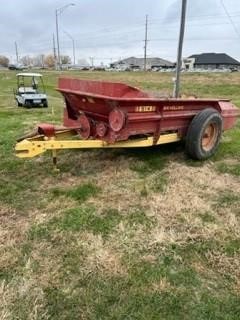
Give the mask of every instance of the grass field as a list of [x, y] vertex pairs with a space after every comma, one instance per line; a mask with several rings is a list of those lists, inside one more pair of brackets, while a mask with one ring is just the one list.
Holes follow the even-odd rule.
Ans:
[[[0, 320], [67, 319], [97, 320], [104, 319], [134, 320], [217, 319], [227, 320], [240, 318], [240, 123], [232, 130], [224, 134], [219, 150], [213, 158], [203, 163], [190, 160], [185, 155], [182, 143], [141, 150], [113, 150], [65, 151], [60, 153], [59, 161], [60, 174], [53, 173], [51, 160], [48, 154], [33, 159], [21, 160], [15, 157], [13, 148], [17, 137], [30, 130], [39, 122], [61, 123], [63, 104], [62, 98], [55, 90], [58, 74], [54, 72], [44, 72], [50, 107], [46, 109], [22, 109], [15, 106], [12, 89], [15, 85], [15, 72], [0, 71], [0, 279]], [[183, 74], [182, 92], [188, 95], [195, 94], [200, 97], [230, 97], [240, 108], [240, 73], [225, 74]], [[159, 94], [170, 94], [172, 89], [171, 74], [147, 73], [115, 73], [73, 72], [74, 77], [122, 81]]]

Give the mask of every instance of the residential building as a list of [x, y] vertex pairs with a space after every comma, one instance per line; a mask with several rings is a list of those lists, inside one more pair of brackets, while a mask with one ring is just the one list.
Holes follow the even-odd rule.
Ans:
[[195, 54], [190, 56], [190, 57], [183, 59], [182, 66], [183, 69], [190, 70], [194, 70], [198, 69], [203, 70], [222, 70], [226, 69], [233, 70], [240, 70], [240, 62], [228, 55], [224, 53], [204, 53], [200, 54]]
[[[143, 70], [144, 68], [144, 58], [128, 57], [130, 58], [123, 59], [110, 64], [111, 69], [112, 68], [124, 70]], [[156, 69], [163, 69], [174, 68], [175, 64], [167, 60], [160, 58], [154, 57], [156, 58], [147, 58], [146, 61], [146, 66], [147, 70]]]

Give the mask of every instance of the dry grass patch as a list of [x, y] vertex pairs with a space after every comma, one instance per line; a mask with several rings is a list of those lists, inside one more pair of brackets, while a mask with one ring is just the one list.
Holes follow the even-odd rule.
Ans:
[[38, 284], [33, 282], [29, 279], [21, 278], [16, 278], [11, 282], [7, 284], [3, 281], [0, 287], [0, 297], [1, 301], [0, 308], [0, 320], [24, 319], [28, 320], [47, 319], [47, 311], [45, 307], [46, 303], [43, 291]]
[[22, 241], [25, 233], [29, 226], [29, 223], [28, 216], [17, 211], [17, 210], [5, 205], [1, 205], [0, 212], [0, 248], [6, 246], [12, 246]]
[[136, 173], [132, 172], [129, 168], [129, 159], [122, 157], [117, 158], [117, 163], [111, 160], [104, 160], [105, 165], [102, 168], [101, 172], [98, 173], [98, 177], [96, 183], [100, 187], [102, 191], [98, 199], [91, 199], [90, 202], [95, 205], [99, 210], [103, 210], [106, 206], [106, 203], [109, 207], [113, 207], [121, 212], [128, 211], [133, 207], [137, 206], [142, 199], [140, 199], [140, 193], [143, 187], [143, 183], [138, 177]]
[[164, 276], [163, 278], [158, 281], [160, 282], [153, 283], [150, 289], [153, 292], [172, 292], [170, 291], [175, 290], [177, 289], [173, 287], [175, 286], [172, 286], [168, 280]]
[[[150, 211], [158, 221], [156, 227], [152, 232], [149, 241], [152, 236], [152, 242], [167, 243], [179, 242], [183, 243], [191, 240], [216, 238], [223, 239], [228, 235], [229, 231], [233, 232], [233, 236], [239, 235], [239, 222], [238, 218], [234, 213], [234, 208], [237, 203], [228, 203], [228, 207], [224, 209], [224, 216], [221, 208], [216, 208], [215, 202], [221, 192], [226, 192], [226, 189], [232, 190], [236, 193], [240, 194], [240, 185], [238, 180], [231, 176], [227, 175], [218, 175], [213, 169], [213, 165], [208, 163], [201, 167], [191, 167], [181, 164], [175, 162], [170, 164], [168, 168], [169, 178], [169, 183], [165, 193], [153, 194], [149, 202]], [[211, 213], [215, 219], [206, 224], [200, 214]]]
[[122, 263], [122, 253], [116, 250], [113, 244], [109, 241], [104, 241], [100, 235], [94, 235], [91, 233], [86, 232], [81, 235], [81, 239], [79, 240], [85, 251], [87, 253], [85, 257], [85, 262], [84, 264], [86, 269], [86, 273], [92, 272], [96, 273], [97, 272], [103, 273], [112, 276], [122, 275], [127, 275], [126, 267]]
[[240, 277], [240, 254], [235, 254], [232, 256], [230, 256], [225, 253], [218, 251], [210, 251], [206, 253], [207, 260], [208, 258], [208, 263], [215, 272], [220, 275], [225, 279], [231, 279], [230, 286], [233, 291], [240, 297], [240, 285], [239, 281]]

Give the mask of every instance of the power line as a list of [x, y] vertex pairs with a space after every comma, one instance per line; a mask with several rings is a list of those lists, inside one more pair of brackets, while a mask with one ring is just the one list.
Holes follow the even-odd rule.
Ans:
[[[141, 44], [143, 40], [139, 39], [138, 40], [118, 41], [111, 42], [107, 42], [103, 44], [96, 44], [96, 43], [85, 45], [76, 45], [75, 49], [81, 50], [86, 49], [93, 49], [112, 46], [116, 45], [116, 46], [128, 44], [132, 44], [133, 47], [136, 44]], [[239, 38], [230, 37], [232, 38], [227, 37], [223, 38], [223, 37], [219, 38], [213, 37], [215, 38], [201, 38], [197, 37], [195, 38], [186, 38], [185, 40], [189, 42], [190, 41], [212, 41], [210, 42], [217, 41], [235, 41]], [[148, 42], [177, 42], [177, 38], [173, 38], [168, 37], [170, 38], [153, 38], [148, 39]], [[61, 48], [67, 50], [67, 49], [71, 50], [71, 46], [69, 45], [62, 45]], [[25, 51], [26, 52], [22, 52], [22, 55], [27, 55], [30, 53]], [[42, 49], [41, 51], [42, 53], [47, 50]], [[67, 40], [65, 44], [69, 43]], [[51, 47], [47, 47], [47, 49], [49, 48]], [[37, 49], [33, 50], [36, 51]], [[50, 53], [50, 48], [49, 51]], [[8, 54], [7, 52], [6, 55]]]
[[[220, 37], [222, 38], [187, 38], [184, 40], [189, 41], [215, 41], [228, 40], [233, 41], [238, 39], [236, 38], [231, 37], [233, 38], [225, 37], [227, 38]], [[149, 41], [154, 42], [159, 42], [163, 41], [161, 42], [167, 41], [165, 42], [177, 41], [177, 38], [158, 38], [156, 39], [149, 39]]]
[[[131, 42], [134, 43], [141, 41], [142, 40], [136, 40], [136, 38], [133, 41], [131, 38], [128, 40], [126, 39], [127, 35], [131, 35], [133, 34], [136, 36], [136, 32], [124, 32], [124, 33], [119, 35], [119, 36], [110, 35], [106, 37], [106, 35], [101, 35], [95, 36], [95, 40], [101, 40], [104, 36], [104, 45], [112, 44], [111, 41], [114, 41], [113, 45], [114, 44], [122, 44]], [[50, 51], [50, 41], [44, 41], [36, 43], [31, 43], [31, 47], [35, 49], [35, 50], [40, 49], [48, 49], [48, 47]], [[231, 24], [230, 23], [223, 23], [210, 23], [202, 25], [191, 25], [194, 27], [201, 26], [205, 27], [204, 26], [220, 25]], [[160, 39], [149, 39], [149, 41], [167, 41], [172, 40], [173, 42], [176, 38], [162, 38]], [[191, 38], [190, 41], [199, 40], [209, 40], [206, 38], [202, 39], [196, 38]], [[66, 44], [68, 44], [68, 41], [61, 41], [61, 42], [66, 49]], [[83, 39], [81, 37], [81, 43], [83, 43]], [[214, 40], [219, 40], [214, 37], [213, 41]], [[115, 41], [119, 39], [121, 41]], [[87, 39], [91, 39], [93, 38], [89, 38]], [[124, 38], [124, 39], [121, 38], [125, 37]], [[220, 40], [223, 38], [219, 39]], [[95, 45], [98, 46], [100, 45]]]
[[[127, 35], [136, 35], [137, 30], [138, 31], [140, 32], [144, 26], [143, 25], [139, 27], [134, 27], [130, 26], [131, 30], [129, 32], [129, 29], [124, 31], [115, 30], [111, 31], [109, 30], [106, 32], [104, 28], [102, 34], [98, 32], [98, 35], [96, 35], [96, 31], [78, 34], [81, 36], [82, 41], [82, 37], [86, 36], [87, 40], [94, 39], [100, 39], [104, 37], [105, 41], [107, 36], [107, 39], [114, 38], [114, 40], [118, 37], [123, 37]], [[232, 24], [231, 20], [229, 23], [225, 22], [207, 23], [191, 24], [192, 27], [202, 27], [206, 26], [219, 25]], [[46, 41], [42, 41], [37, 43], [31, 43], [31, 47], [47, 48], [49, 47], [50, 49], [50, 42], [51, 41], [47, 40]], [[151, 26], [151, 30], [157, 28], [158, 23], [154, 22], [149, 22], [150, 21], [154, 21], [159, 20], [159, 19], [151, 19], [149, 20], [148, 20], [148, 26], [152, 24], [156, 26], [156, 27]], [[218, 17], [216, 16], [206, 16], [202, 15], [202, 16], [197, 17], [195, 16], [191, 16], [198, 19], [195, 19], [198, 20], [201, 18], [206, 17]], [[165, 27], [170, 28], [172, 23], [166, 23], [161, 27]], [[89, 34], [93, 34], [94, 32], [94, 35], [90, 37]], [[238, 31], [238, 36], [240, 35]], [[162, 20], [164, 19], [160, 19], [160, 20], [164, 21]], [[192, 22], [196, 20], [194, 19]], [[229, 16], [232, 17], [234, 16]]]
[[[93, 48], [99, 47], [98, 48], [122, 45], [129, 44], [133, 46], [136, 44], [141, 43], [141, 40], [136, 39], [136, 35], [140, 36], [140, 32], [142, 32], [144, 27], [143, 20], [141, 25], [138, 23], [128, 25], [128, 29], [122, 30], [114, 30], [118, 25], [110, 26], [108, 25], [107, 27], [99, 29], [101, 31], [96, 31], [87, 32], [79, 34], [81, 37], [81, 45], [76, 46], [78, 49]], [[200, 27], [217, 25], [221, 25], [232, 24], [237, 35], [240, 39], [240, 33], [236, 25], [237, 23], [233, 19], [240, 16], [239, 11], [229, 12], [224, 4], [223, 0], [220, 1], [224, 9], [225, 14], [224, 16], [229, 19], [229, 22], [225, 22], [221, 21], [215, 23], [210, 21], [206, 21], [206, 19], [218, 18], [223, 17], [223, 14], [219, 15], [195, 15], [188, 17], [189, 22], [187, 23], [192, 25], [190, 27]], [[157, 28], [160, 23], [157, 22], [165, 22], [162, 24], [162, 28], [168, 28], [175, 27], [176, 21], [170, 22], [166, 21], [166, 19], [148, 19], [148, 33], [152, 32], [152, 36], [155, 32], [155, 28]], [[32, 50], [36, 52], [38, 50], [42, 52], [51, 51], [51, 40], [46, 41], [42, 41], [37, 43], [31, 43]], [[221, 41], [219, 40], [233, 41], [237, 38], [223, 38], [219, 39], [213, 38], [203, 38], [193, 37], [185, 39], [188, 41]], [[146, 39], [149, 41], [169, 42], [173, 41], [174, 43], [178, 39], [169, 37], [170, 38], [158, 38]], [[70, 49], [67, 41], [62, 41], [63, 47], [65, 49]], [[90, 40], [97, 40], [101, 41], [104, 37], [104, 41], [98, 45], [95, 41], [89, 44]], [[85, 46], [83, 40], [86, 36]], [[51, 37], [49, 34], [49, 40]]]
[[[220, 15], [216, 15], [216, 14], [214, 15], [204, 15], [192, 16], [188, 16], [188, 22], [191, 21], [195, 21], [208, 19], [212, 19], [212, 18], [216, 19], [223, 18], [226, 16], [222, 14]], [[166, 23], [167, 22], [165, 18], [163, 19], [162, 17], [161, 19], [155, 18], [156, 19], [151, 19], [149, 22], [149, 24], [155, 23], [157, 21]], [[240, 15], [240, 11], [237, 11], [231, 14], [230, 13], [228, 14], [232, 17], [231, 18], [239, 17]], [[178, 21], [174, 20], [173, 21], [169, 21], [168, 24], [178, 23]]]
[[[123, 25], [115, 25], [103, 27], [99, 29], [92, 31], [74, 34], [76, 35], [73, 36], [78, 37], [83, 37], [85, 36], [89, 38], [87, 39], [93, 38], [100, 37], [99, 33], [103, 35], [100, 35], [105, 38], [107, 34], [117, 34], [134, 33], [137, 31], [141, 31], [144, 26], [143, 24], [136, 23], [128, 26], [128, 29], [125, 31], [119, 31], [119, 26], [123, 27], [121, 26]], [[225, 17], [222, 15], [202, 15], [198, 16], [190, 16], [187, 23], [201, 20], [203, 18], [208, 18], [206, 19], [212, 18], [216, 19], [218, 17]], [[149, 19], [148, 21], [148, 25], [152, 25], [157, 24], [156, 21], [160, 22], [164, 22], [164, 26], [168, 26], [172, 24], [177, 24], [177, 21], [167, 22], [166, 19]], [[238, 10], [239, 14], [232, 15], [231, 17], [236, 17], [240, 16], [240, 12]], [[227, 22], [219, 22], [219, 24], [224, 24]], [[117, 30], [111, 30], [115, 28], [118, 28]], [[132, 31], [128, 32], [130, 27]], [[98, 33], [97, 37], [96, 33]], [[89, 36], [93, 35], [93, 37]]]
[[229, 19], [229, 20], [231, 23], [233, 27], [233, 28], [235, 31], [238, 37], [240, 38], [240, 33], [236, 26], [234, 21], [233, 20], [226, 7], [223, 0], [220, 0], [220, 2], [226, 14]]

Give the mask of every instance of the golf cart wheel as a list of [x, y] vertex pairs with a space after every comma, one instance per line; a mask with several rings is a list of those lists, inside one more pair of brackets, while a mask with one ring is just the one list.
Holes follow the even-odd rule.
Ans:
[[187, 154], [192, 158], [198, 160], [204, 160], [212, 156], [216, 151], [220, 142], [221, 137], [222, 133], [222, 118], [218, 111], [212, 108], [208, 108], [203, 110], [196, 115], [193, 119], [188, 129], [186, 140], [186, 144], [185, 146]]
[[32, 107], [32, 106], [31, 102], [27, 101], [27, 103], [26, 101], [24, 106], [28, 109]]
[[46, 101], [43, 102], [43, 107], [46, 108], [48, 108], [48, 102]]

